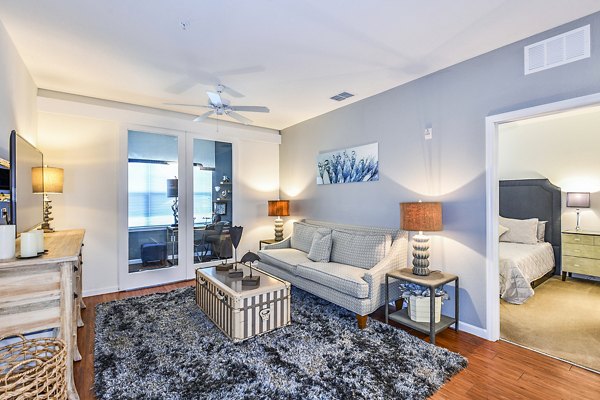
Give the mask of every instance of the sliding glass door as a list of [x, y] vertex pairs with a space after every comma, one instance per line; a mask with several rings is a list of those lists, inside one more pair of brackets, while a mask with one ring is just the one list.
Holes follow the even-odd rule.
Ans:
[[194, 251], [191, 262], [197, 266], [216, 264], [231, 257], [231, 241], [229, 237], [229, 229], [233, 221], [233, 187], [232, 164], [232, 144], [228, 143], [191, 137], [187, 145], [194, 151], [191, 157], [193, 197], [191, 217], [193, 223], [192, 234]]
[[229, 231], [234, 222], [233, 198], [234, 194], [232, 143], [204, 139], [198, 135], [184, 132], [128, 130], [123, 142], [121, 184], [123, 194], [120, 201], [121, 216], [120, 257], [122, 265], [119, 274], [119, 285], [121, 290], [158, 285], [171, 282], [194, 278], [196, 269], [222, 263], [233, 255]]
[[183, 166], [179, 161], [184, 151], [180, 148], [185, 139], [180, 135], [128, 130], [127, 135], [127, 260], [126, 271], [122, 271], [120, 287], [124, 289], [156, 285], [186, 278], [186, 264], [180, 255], [185, 249], [185, 228], [181, 225], [179, 220], [182, 194], [184, 195], [185, 187], [179, 178], [183, 172]]

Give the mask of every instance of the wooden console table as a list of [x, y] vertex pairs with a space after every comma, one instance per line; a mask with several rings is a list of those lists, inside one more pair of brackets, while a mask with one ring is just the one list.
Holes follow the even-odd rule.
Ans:
[[[67, 353], [67, 390], [69, 399], [79, 399], [73, 379], [73, 361], [82, 360], [77, 345], [77, 326], [83, 326], [80, 312], [85, 306], [82, 300], [82, 266], [81, 249], [83, 245], [84, 230], [69, 230], [45, 234], [45, 246], [49, 253], [36, 258], [0, 261], [0, 333], [0, 337], [34, 332], [51, 329], [57, 329], [57, 337], [65, 341]], [[17, 240], [17, 255], [20, 248], [19, 238]]]

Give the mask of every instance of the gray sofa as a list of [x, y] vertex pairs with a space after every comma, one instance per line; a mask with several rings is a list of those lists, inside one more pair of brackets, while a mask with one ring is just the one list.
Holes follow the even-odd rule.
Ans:
[[[407, 233], [394, 229], [345, 225], [313, 220], [303, 220], [294, 224], [292, 235], [277, 243], [266, 245], [259, 252], [260, 257], [259, 268], [269, 273], [286, 280], [295, 286], [356, 313], [359, 327], [366, 328], [367, 316], [385, 303], [385, 274], [390, 271], [407, 267]], [[314, 257], [313, 241], [326, 236], [327, 232], [331, 233], [329, 261], [312, 261], [308, 256]], [[390, 285], [390, 297], [394, 299], [401, 297], [397, 285]], [[317, 231], [319, 236], [314, 239]]]

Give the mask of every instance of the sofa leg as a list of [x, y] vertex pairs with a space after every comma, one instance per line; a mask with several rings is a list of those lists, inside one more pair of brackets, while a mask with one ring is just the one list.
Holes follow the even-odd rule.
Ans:
[[359, 330], [360, 329], [364, 329], [367, 327], [367, 323], [368, 315], [363, 315], [365, 316], [359, 315], [357, 314], [356, 316]]
[[401, 310], [403, 307], [404, 300], [405, 299], [401, 298], [397, 300], [396, 299], [395, 304], [396, 310]]

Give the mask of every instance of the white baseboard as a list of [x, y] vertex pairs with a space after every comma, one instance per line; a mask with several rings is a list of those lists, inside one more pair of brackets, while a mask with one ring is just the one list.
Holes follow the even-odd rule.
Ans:
[[489, 338], [487, 329], [485, 329], [460, 321], [459, 322], [459, 331], [462, 331], [480, 337], [484, 339], [489, 340]]
[[95, 296], [98, 295], [110, 293], [118, 292], [119, 290], [118, 286], [112, 286], [114, 287], [96, 288], [98, 289], [83, 290], [83, 297]]

